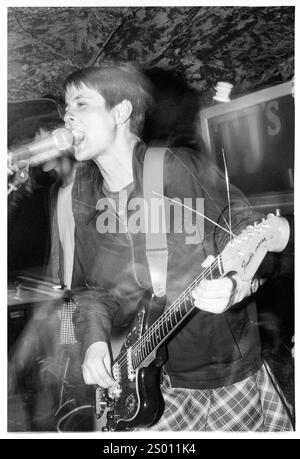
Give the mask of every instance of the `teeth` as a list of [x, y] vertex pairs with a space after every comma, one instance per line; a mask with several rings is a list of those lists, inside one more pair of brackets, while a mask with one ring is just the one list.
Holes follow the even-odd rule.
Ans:
[[74, 130], [72, 131], [73, 139], [73, 144], [76, 145], [80, 144], [83, 140], [85, 136], [83, 132], [79, 130]]

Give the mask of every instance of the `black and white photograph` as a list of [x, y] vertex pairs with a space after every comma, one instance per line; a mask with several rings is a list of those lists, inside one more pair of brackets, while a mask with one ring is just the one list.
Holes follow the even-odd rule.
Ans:
[[[251, 434], [258, 438], [289, 438], [296, 434], [295, 375], [295, 235], [294, 224], [295, 102], [295, 6], [291, 1], [271, 4], [174, 3], [158, 4], [61, 4], [48, 2], [37, 5], [6, 4], [7, 55], [7, 210], [2, 218], [7, 227], [6, 260], [7, 311], [5, 315], [7, 367], [3, 373], [7, 388], [6, 438], [16, 438], [25, 433], [36, 438], [80, 435], [108, 440], [118, 433], [124, 438], [179, 438], [179, 432], [192, 438], [210, 433], [217, 438]], [[166, 452], [185, 454], [170, 443]]]

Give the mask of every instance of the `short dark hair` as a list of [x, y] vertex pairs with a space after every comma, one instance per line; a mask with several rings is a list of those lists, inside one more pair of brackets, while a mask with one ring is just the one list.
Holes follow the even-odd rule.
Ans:
[[69, 86], [74, 86], [78, 88], [83, 84], [90, 88], [97, 90], [104, 99], [107, 109], [111, 109], [124, 100], [129, 100], [132, 105], [132, 113], [130, 119], [130, 128], [131, 132], [137, 135], [141, 135], [146, 113], [151, 110], [152, 104], [152, 90], [151, 83], [136, 69], [130, 65], [113, 65], [106, 67], [89, 67], [80, 69], [74, 72], [67, 77], [64, 83], [64, 89], [67, 90]]

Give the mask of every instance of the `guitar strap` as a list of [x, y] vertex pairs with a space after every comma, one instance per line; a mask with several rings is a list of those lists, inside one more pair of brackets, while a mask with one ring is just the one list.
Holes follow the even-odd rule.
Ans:
[[164, 159], [166, 148], [151, 147], [146, 150], [143, 171], [143, 187], [145, 203], [144, 209], [145, 213], [146, 235], [146, 255], [150, 272], [153, 290], [156, 297], [161, 297], [165, 295], [166, 291], [168, 252], [166, 232], [165, 205], [165, 199], [160, 196], [164, 196]]

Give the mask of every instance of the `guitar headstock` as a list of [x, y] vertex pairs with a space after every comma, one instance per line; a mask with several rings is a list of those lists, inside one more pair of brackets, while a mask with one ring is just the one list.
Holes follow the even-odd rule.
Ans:
[[238, 272], [243, 280], [250, 280], [254, 275], [267, 252], [281, 252], [286, 246], [289, 240], [290, 230], [288, 221], [279, 215], [269, 214], [267, 218], [263, 218], [261, 222], [257, 222], [252, 225], [247, 226], [240, 234], [227, 244], [221, 255], [222, 263], [225, 274], [231, 271]]
[[267, 219], [263, 220], [261, 224], [265, 226], [264, 227], [267, 239], [267, 247], [268, 251], [275, 252], [280, 252], [285, 249], [289, 240], [290, 234], [290, 229], [288, 221], [283, 217], [281, 217], [278, 210], [278, 215], [268, 214]]

